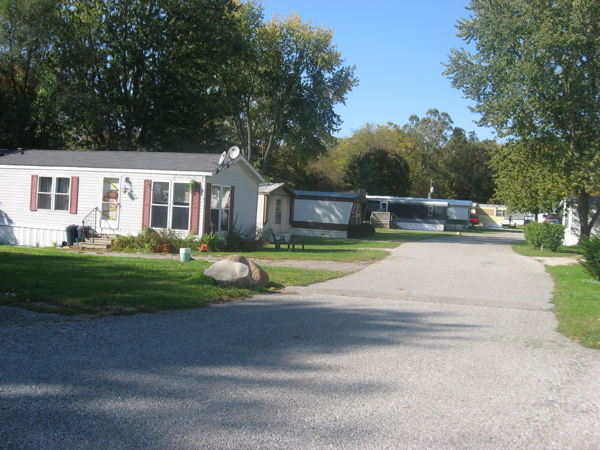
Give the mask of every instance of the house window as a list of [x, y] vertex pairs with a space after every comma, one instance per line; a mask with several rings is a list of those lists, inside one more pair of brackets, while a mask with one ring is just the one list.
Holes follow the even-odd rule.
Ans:
[[276, 198], [275, 218], [275, 224], [281, 224], [282, 222], [282, 199], [278, 198], [277, 200]]
[[38, 209], [69, 211], [70, 178], [50, 177], [39, 177], [38, 181], [37, 204]]
[[432, 217], [433, 215], [433, 206], [428, 206], [428, 217]]
[[498, 217], [504, 217], [505, 210], [501, 210], [497, 209], [495, 211], [495, 216]]
[[191, 195], [188, 183], [152, 182], [152, 189], [151, 214], [150, 223], [150, 227], [155, 228], [169, 228], [179, 230], [188, 230], [190, 210], [190, 201]]
[[211, 210], [210, 219], [210, 223], [211, 233], [224, 232], [229, 231], [230, 216], [231, 186], [225, 186], [213, 185], [211, 193], [211, 202], [210, 206]]

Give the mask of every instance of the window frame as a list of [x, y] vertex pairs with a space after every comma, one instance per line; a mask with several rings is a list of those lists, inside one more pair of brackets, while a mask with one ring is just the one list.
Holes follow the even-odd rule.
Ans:
[[[150, 192], [149, 213], [149, 226], [154, 229], [164, 229], [178, 231], [190, 231], [192, 204], [192, 190], [187, 182], [156, 180], [151, 180]], [[186, 228], [176, 228], [173, 226], [176, 214], [173, 214], [178, 210], [184, 210], [187, 209], [187, 213]], [[186, 185], [186, 193], [187, 205], [177, 205], [175, 193], [176, 185]], [[165, 192], [167, 193], [166, 200], [162, 202], [155, 201], [155, 195], [160, 195], [155, 189], [155, 185], [168, 185], [168, 190], [161, 189], [162, 196]], [[162, 217], [163, 213], [159, 212], [163, 209], [167, 210], [163, 222]]]
[[[39, 175], [37, 181], [37, 189], [35, 203], [36, 210], [49, 211], [61, 211], [70, 213], [72, 178], [67, 176], [55, 176]], [[42, 184], [46, 179], [51, 179], [50, 186], [50, 190], [42, 190]], [[59, 192], [60, 184], [58, 180], [66, 180], [66, 192]], [[65, 207], [57, 208], [57, 204], [61, 204]], [[48, 203], [49, 199], [49, 207], [43, 206]], [[61, 201], [57, 201], [60, 197]]]
[[[229, 185], [212, 184], [209, 199], [209, 229], [210, 233], [228, 233], [231, 227], [231, 214], [233, 195], [233, 187]], [[223, 194], [226, 189], [229, 193], [229, 201], [224, 205], [225, 198]], [[218, 190], [218, 199], [216, 199], [216, 208], [214, 204], [215, 199], [213, 194], [217, 188]]]

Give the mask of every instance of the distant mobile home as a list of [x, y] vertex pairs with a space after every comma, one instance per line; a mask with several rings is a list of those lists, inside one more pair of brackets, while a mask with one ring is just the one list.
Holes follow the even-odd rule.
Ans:
[[269, 229], [276, 235], [282, 235], [286, 242], [290, 240], [292, 235], [292, 225], [294, 210], [294, 200], [297, 196], [296, 192], [284, 183], [264, 183], [259, 186], [259, 193], [256, 229], [268, 234], [264, 237], [270, 240], [272, 237], [268, 235]]
[[231, 158], [221, 154], [194, 153], [98, 151], [37, 150], [11, 151], [0, 151], [0, 244], [49, 246], [66, 240], [66, 228], [72, 225], [82, 225], [90, 216], [97, 216], [96, 231], [109, 235], [136, 235], [145, 227], [160, 229], [171, 229], [184, 234], [225, 233], [235, 225], [249, 229], [255, 227], [259, 184], [265, 180], [241, 155]]
[[347, 238], [349, 225], [362, 223], [367, 203], [365, 192], [353, 193], [343, 193], [308, 191], [296, 191], [297, 196], [294, 202], [293, 231], [294, 235], [336, 238]]
[[479, 220], [480, 226], [491, 228], [502, 228], [505, 221], [508, 217], [507, 207], [503, 205], [491, 204], [476, 204], [476, 214]]
[[367, 195], [368, 202], [367, 217], [374, 211], [385, 211], [391, 213], [396, 217], [395, 222], [401, 229], [430, 231], [461, 230], [469, 227], [469, 215], [473, 205], [473, 201], [442, 199], [433, 199], [402, 197], [376, 196]]

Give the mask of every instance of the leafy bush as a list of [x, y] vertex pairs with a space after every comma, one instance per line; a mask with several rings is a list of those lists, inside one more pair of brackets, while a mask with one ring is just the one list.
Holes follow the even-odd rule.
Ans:
[[579, 261], [580, 263], [590, 275], [600, 281], [600, 236], [594, 236], [590, 238], [583, 235], [580, 241], [580, 246], [584, 259]]
[[564, 227], [559, 224], [529, 222], [523, 228], [526, 241], [534, 248], [544, 249], [544, 247], [549, 248], [552, 252], [556, 252], [559, 247], [562, 243], [564, 236]]
[[208, 251], [213, 252], [221, 251], [224, 247], [224, 243], [220, 235], [213, 233], [208, 233], [200, 236], [200, 244], [204, 244], [207, 245]]
[[374, 226], [368, 223], [361, 223], [363, 224], [350, 225], [348, 229], [348, 238], [354, 238], [352, 239], [363, 238], [367, 238], [375, 236], [376, 230]]
[[225, 243], [224, 250], [230, 252], [251, 252], [257, 250], [257, 241], [261, 239], [260, 234], [254, 230], [244, 233], [240, 227], [234, 225], [228, 232], [225, 238]]
[[541, 234], [541, 230], [542, 224], [537, 222], [529, 222], [524, 226], [523, 230], [526, 241], [534, 248], [540, 248], [542, 245]]
[[139, 250], [156, 253], [177, 253], [180, 248], [190, 248], [197, 251], [199, 247], [199, 240], [197, 236], [190, 234], [184, 237], [172, 230], [155, 230], [149, 227], [145, 227], [137, 236], [126, 235], [128, 236], [117, 236], [112, 245], [112, 250], [120, 251], [129, 250]]

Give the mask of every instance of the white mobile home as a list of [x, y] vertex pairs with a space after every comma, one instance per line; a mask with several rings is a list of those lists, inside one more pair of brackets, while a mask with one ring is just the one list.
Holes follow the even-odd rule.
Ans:
[[361, 224], [366, 206], [366, 193], [362, 191], [358, 193], [346, 193], [303, 191], [296, 191], [297, 196], [294, 202], [293, 234], [301, 236], [309, 236], [333, 238], [347, 238], [349, 226]]
[[49, 246], [67, 240], [66, 230], [69, 226], [93, 224], [94, 230], [101, 234], [116, 235], [136, 234], [146, 227], [175, 230], [186, 234], [225, 233], [235, 225], [249, 229], [255, 227], [258, 192], [258, 185], [265, 180], [242, 156], [222, 154], [191, 153], [99, 151], [30, 150], [0, 151], [0, 244]]
[[433, 199], [401, 197], [379, 196], [367, 195], [368, 204], [367, 217], [373, 212], [380, 211], [391, 213], [397, 226], [402, 229], [431, 231], [462, 230], [469, 227], [469, 216], [474, 203], [469, 200]]
[[[276, 235], [283, 235], [287, 243], [292, 237], [292, 226], [294, 206], [294, 199], [297, 197], [295, 191], [283, 183], [264, 183], [259, 186], [259, 194], [257, 214], [257, 230], [264, 230], [265, 232], [270, 229]], [[272, 236], [266, 236], [269, 240]]]

